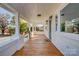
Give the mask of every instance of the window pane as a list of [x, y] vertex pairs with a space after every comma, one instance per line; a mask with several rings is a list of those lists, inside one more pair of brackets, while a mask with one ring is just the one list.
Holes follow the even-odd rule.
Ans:
[[1, 7], [0, 8], [0, 38], [8, 37], [13, 35], [14, 33], [15, 35], [15, 15], [7, 10]]

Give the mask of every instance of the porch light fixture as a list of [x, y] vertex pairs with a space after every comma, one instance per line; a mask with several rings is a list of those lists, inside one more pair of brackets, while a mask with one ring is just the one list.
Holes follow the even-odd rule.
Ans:
[[37, 14], [38, 17], [42, 16], [40, 15], [42, 14]]
[[61, 16], [64, 16], [64, 14], [61, 14]]

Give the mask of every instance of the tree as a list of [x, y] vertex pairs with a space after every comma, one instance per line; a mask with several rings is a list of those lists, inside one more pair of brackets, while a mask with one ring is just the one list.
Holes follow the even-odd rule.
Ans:
[[13, 25], [15, 25], [15, 16], [13, 16], [11, 21], [9, 22]]
[[27, 23], [25, 20], [21, 19], [20, 22], [20, 33], [22, 34], [28, 32], [28, 28]]
[[2, 35], [4, 35], [4, 31], [8, 23], [7, 19], [8, 19], [7, 15], [1, 14], [0, 15], [0, 28], [2, 31]]
[[15, 33], [15, 16], [14, 16], [10, 19], [12, 19], [10, 22], [10, 24], [8, 26], [9, 31], [11, 35]]
[[65, 23], [63, 21], [61, 24], [61, 31], [64, 32], [65, 30]]
[[10, 24], [9, 26], [8, 24], [8, 28], [10, 35], [11, 35], [15, 33], [15, 26]]

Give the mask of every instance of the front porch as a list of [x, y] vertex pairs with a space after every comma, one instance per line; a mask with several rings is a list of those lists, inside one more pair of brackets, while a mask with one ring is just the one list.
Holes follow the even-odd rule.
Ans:
[[27, 42], [25, 43], [23, 48], [15, 53], [14, 56], [63, 56], [63, 55], [55, 46], [44, 34], [35, 34], [35, 36], [34, 34], [32, 38], [31, 36], [31, 39]]

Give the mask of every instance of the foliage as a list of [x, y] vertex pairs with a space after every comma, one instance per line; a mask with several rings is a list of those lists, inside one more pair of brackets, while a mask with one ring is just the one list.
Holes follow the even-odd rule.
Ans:
[[10, 18], [6, 16], [8, 15], [9, 16], [8, 14], [4, 15], [5, 14], [0, 14], [0, 28], [2, 31], [3, 36], [4, 34], [5, 27], [6, 27], [8, 23], [9, 22], [6, 20]]
[[10, 34], [14, 34], [15, 32], [15, 26], [11, 25], [8, 25], [8, 29], [10, 33]]
[[79, 20], [76, 20], [73, 22], [75, 26], [79, 27]]
[[13, 16], [11, 22], [10, 20], [10, 25], [9, 23], [8, 28], [11, 34], [14, 34], [15, 32], [15, 16]]
[[63, 21], [61, 24], [61, 31], [65, 31], [65, 23]]
[[78, 30], [78, 34], [79, 32], [79, 19], [75, 19], [73, 23], [75, 28]]
[[20, 22], [20, 31], [21, 33], [26, 32], [28, 32], [29, 28], [28, 30], [27, 22], [25, 20], [21, 19]]
[[[16, 28], [12, 27], [15, 25], [15, 21], [13, 17], [16, 17], [14, 16], [12, 17], [8, 14], [0, 14], [0, 31], [1, 29], [3, 36], [4, 34], [4, 32], [7, 27], [8, 29], [10, 33], [10, 34], [14, 33], [14, 29]], [[11, 21], [8, 21], [8, 19], [11, 19]]]

